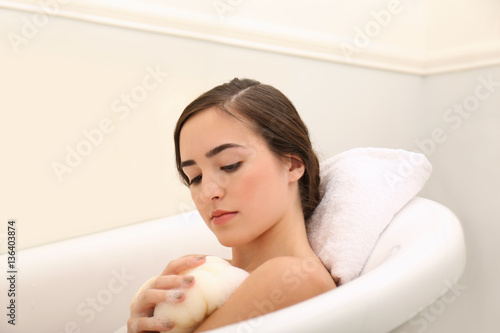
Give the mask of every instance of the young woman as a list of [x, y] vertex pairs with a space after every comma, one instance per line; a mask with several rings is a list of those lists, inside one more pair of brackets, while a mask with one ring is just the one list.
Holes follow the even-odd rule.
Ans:
[[[185, 108], [178, 121], [174, 135], [177, 168], [183, 181], [189, 188], [197, 210], [221, 244], [232, 248], [232, 265], [248, 271], [250, 275], [227, 301], [198, 327], [196, 333], [251, 318], [289, 306], [336, 287], [332, 277], [312, 250], [307, 239], [305, 223], [319, 202], [319, 164], [310, 142], [308, 131], [291, 102], [277, 89], [250, 79], [233, 79], [231, 82], [218, 86], [200, 96]], [[181, 290], [197, 283], [189, 276], [178, 275], [182, 270], [198, 266], [206, 260], [203, 256], [187, 256], [170, 262], [151, 288], [146, 290], [132, 307], [128, 325], [128, 332], [165, 331], [174, 327], [175, 322], [164, 322], [151, 317], [155, 305], [169, 297], [181, 303], [185, 297]]]

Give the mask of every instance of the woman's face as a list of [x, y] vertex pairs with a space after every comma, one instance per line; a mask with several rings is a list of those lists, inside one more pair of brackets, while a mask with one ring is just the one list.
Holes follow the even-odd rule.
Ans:
[[284, 218], [289, 210], [291, 204], [296, 204], [291, 189], [289, 172], [287, 166], [271, 152], [262, 138], [240, 121], [223, 113], [215, 108], [210, 108], [193, 115], [186, 122], [181, 130], [179, 144], [182, 168], [189, 180], [190, 191], [194, 202], [203, 219], [222, 245], [231, 247], [245, 244], [257, 238]]

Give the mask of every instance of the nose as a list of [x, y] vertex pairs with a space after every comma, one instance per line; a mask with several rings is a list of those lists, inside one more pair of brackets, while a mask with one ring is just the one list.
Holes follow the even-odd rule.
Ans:
[[224, 196], [224, 190], [222, 186], [219, 179], [206, 177], [204, 176], [202, 179], [202, 183], [201, 185], [202, 189], [201, 193], [201, 197], [200, 199], [204, 202], [208, 203], [213, 200], [220, 199]]

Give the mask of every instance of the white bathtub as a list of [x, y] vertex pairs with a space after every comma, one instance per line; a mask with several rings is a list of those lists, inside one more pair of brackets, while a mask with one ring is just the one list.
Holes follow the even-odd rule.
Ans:
[[[16, 291], [16, 326], [8, 324], [2, 312], [1, 332], [81, 333], [85, 332], [102, 333], [119, 331], [128, 318], [128, 303], [138, 288], [146, 279], [161, 272], [169, 260], [190, 253], [210, 254], [225, 257], [230, 257], [230, 250], [220, 245], [196, 212], [189, 212], [174, 217], [164, 218], [127, 227], [20, 251], [17, 260], [18, 269]], [[405, 322], [448, 290], [462, 274], [465, 264], [465, 249], [462, 229], [455, 215], [445, 207], [428, 199], [414, 198], [396, 216], [380, 238], [360, 277], [327, 293], [285, 309], [257, 318], [218, 329], [213, 332], [303, 332], [378, 333], [389, 332]], [[8, 282], [4, 277], [0, 283], [3, 302], [2, 308], [6, 311]], [[7, 255], [1, 255], [0, 262], [6, 273]]]

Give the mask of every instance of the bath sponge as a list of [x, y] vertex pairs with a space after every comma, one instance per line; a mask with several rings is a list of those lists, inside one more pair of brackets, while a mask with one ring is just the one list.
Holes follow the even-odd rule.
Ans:
[[[158, 303], [154, 311], [154, 317], [160, 318], [164, 320], [170, 320], [175, 322], [175, 328], [167, 332], [174, 333], [186, 333], [191, 332], [209, 315], [223, 304], [249, 274], [249, 273], [228, 263], [227, 261], [215, 256], [207, 256], [205, 263], [193, 269], [187, 270], [179, 273], [185, 275], [191, 275], [195, 277], [195, 282], [193, 286], [182, 290], [185, 292], [185, 299], [179, 303], [166, 302]], [[156, 276], [147, 281], [140, 289], [138, 294], [152, 284]]]

